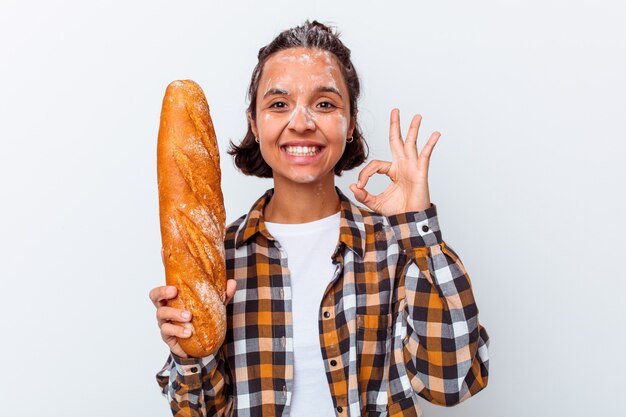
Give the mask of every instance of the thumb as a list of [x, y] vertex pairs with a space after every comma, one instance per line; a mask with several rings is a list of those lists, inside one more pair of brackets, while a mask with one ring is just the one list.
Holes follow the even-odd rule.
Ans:
[[357, 201], [365, 205], [370, 208], [368, 203], [370, 203], [372, 198], [370, 194], [363, 188], [359, 188], [356, 184], [350, 184], [350, 189], [353, 193]]
[[226, 291], [226, 296], [225, 305], [229, 303], [232, 298], [233, 298], [236, 291], [237, 284], [235, 279], [229, 279], [227, 280]]

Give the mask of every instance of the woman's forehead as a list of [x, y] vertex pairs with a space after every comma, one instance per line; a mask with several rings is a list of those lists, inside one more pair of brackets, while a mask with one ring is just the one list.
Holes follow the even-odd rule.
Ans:
[[268, 60], [274, 60], [282, 62], [297, 62], [305, 64], [310, 63], [315, 59], [324, 59], [328, 64], [332, 64], [332, 58], [335, 58], [333, 54], [329, 51], [317, 48], [294, 47], [279, 51], [273, 54]]
[[292, 82], [302, 83], [308, 81], [315, 83], [322, 83], [331, 84], [339, 88], [344, 86], [343, 78], [337, 58], [331, 53], [324, 50], [308, 48], [291, 48], [286, 50], [280, 51], [271, 56], [265, 63], [261, 80], [260, 87], [265, 89], [276, 84], [288, 84]]

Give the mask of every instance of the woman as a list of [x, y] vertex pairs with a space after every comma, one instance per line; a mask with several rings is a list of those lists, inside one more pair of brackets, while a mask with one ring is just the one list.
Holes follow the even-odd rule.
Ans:
[[[283, 32], [260, 52], [249, 90], [248, 133], [239, 146], [230, 144], [237, 165], [245, 174], [273, 178], [274, 185], [253, 206], [249, 212], [228, 226], [225, 241], [228, 277], [227, 294], [228, 331], [222, 348], [205, 358], [188, 358], [176, 340], [189, 335], [186, 328], [168, 321], [189, 322], [189, 313], [165, 306], [176, 294], [175, 287], [158, 287], [151, 291], [162, 336], [172, 352], [157, 379], [175, 415], [214, 416], [366, 416], [420, 416], [417, 395], [440, 405], [454, 405], [486, 387], [488, 374], [487, 333], [480, 325], [468, 275], [455, 252], [441, 239], [435, 206], [430, 203], [427, 178], [429, 159], [440, 133], [434, 132], [418, 154], [416, 143], [421, 117], [414, 116], [404, 141], [401, 136], [398, 109], [391, 112], [389, 141], [394, 161], [372, 161], [363, 168], [356, 183], [349, 186], [356, 200], [371, 210], [356, 207], [335, 185], [335, 175], [364, 163], [367, 148], [356, 119], [359, 82], [348, 51], [331, 29], [316, 21]], [[369, 178], [376, 173], [387, 175], [392, 183], [377, 197], [365, 190]]]

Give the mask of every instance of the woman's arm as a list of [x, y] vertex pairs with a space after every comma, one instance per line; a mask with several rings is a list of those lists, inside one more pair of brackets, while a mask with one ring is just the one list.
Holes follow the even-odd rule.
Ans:
[[[435, 206], [430, 203], [428, 181], [428, 172], [431, 154], [441, 135], [434, 131], [418, 155], [417, 140], [421, 119], [419, 115], [413, 117], [405, 141], [401, 136], [399, 110], [391, 111], [389, 142], [394, 161], [372, 161], [360, 172], [358, 183], [350, 186], [355, 198], [366, 206], [389, 219], [402, 253], [399, 261], [395, 301], [397, 317], [402, 317], [402, 357], [414, 390], [431, 402], [443, 405], [457, 404], [486, 386], [488, 373], [487, 334], [478, 321], [478, 312], [467, 273], [458, 256], [441, 238]], [[370, 177], [377, 173], [387, 175], [392, 182], [379, 196], [368, 193], [364, 188]]]
[[402, 253], [397, 273], [396, 317], [400, 316], [402, 324], [402, 347], [405, 366], [413, 389], [422, 397], [433, 403], [446, 406], [455, 405], [483, 389], [488, 383], [488, 336], [486, 330], [479, 324], [478, 313], [469, 277], [459, 257], [442, 239], [437, 219], [436, 206], [432, 206], [426, 210], [395, 215], [388, 218], [396, 236]]
[[[191, 313], [167, 306], [167, 301], [175, 297], [177, 293], [177, 288], [170, 286], [160, 286], [151, 290], [149, 296], [157, 310], [157, 319], [162, 338], [170, 349], [170, 355], [162, 369], [155, 376], [163, 394], [169, 401], [173, 416], [191, 416], [196, 417], [225, 416], [229, 414], [231, 405], [229, 398], [230, 380], [222, 348], [204, 358], [189, 358], [178, 343], [178, 338], [189, 337], [190, 333], [184, 333], [186, 326], [191, 320]], [[227, 282], [225, 305], [232, 299], [236, 290], [236, 282], [230, 278]]]
[[201, 358], [183, 358], [171, 353], [162, 369], [156, 376], [163, 395], [168, 399], [174, 417], [220, 417], [229, 415], [232, 404], [232, 398], [228, 395], [229, 377], [226, 371], [226, 365], [221, 348], [217, 353]]

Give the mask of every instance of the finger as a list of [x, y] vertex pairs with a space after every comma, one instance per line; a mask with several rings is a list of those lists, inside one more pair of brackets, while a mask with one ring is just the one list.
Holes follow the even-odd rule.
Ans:
[[421, 151], [418, 158], [418, 168], [423, 172], [427, 174], [429, 167], [430, 158], [433, 150], [441, 135], [441, 133], [437, 132], [433, 132], [424, 146]]
[[373, 196], [367, 192], [364, 188], [360, 188], [355, 184], [351, 184], [350, 189], [353, 193], [357, 201], [369, 207], [373, 200]]
[[235, 279], [229, 279], [228, 281], [227, 279], [226, 294], [226, 300], [224, 304], [228, 304], [232, 298], [233, 298], [236, 291], [237, 284]]
[[161, 334], [163, 338], [168, 337], [173, 337], [186, 338], [190, 337], [193, 332], [193, 328], [190, 323], [185, 323], [185, 325], [181, 325], [170, 323], [163, 323], [161, 327]]
[[149, 292], [149, 296], [154, 306], [158, 308], [158, 307], [166, 305], [167, 300], [171, 299], [176, 297], [177, 293], [177, 288], [173, 286], [161, 286], [154, 288]]
[[372, 160], [359, 172], [358, 178], [357, 187], [363, 189], [366, 185], [370, 177], [376, 173], [387, 175], [389, 171], [391, 166], [391, 162], [378, 160]]
[[404, 145], [405, 156], [410, 159], [417, 159], [418, 155], [417, 150], [417, 139], [422, 118], [420, 114], [416, 114], [413, 118], [410, 125]]
[[371, 195], [365, 188], [370, 177], [376, 173], [388, 175], [390, 169], [392, 164], [388, 161], [372, 160], [360, 171], [357, 184], [352, 184], [350, 188], [359, 203], [365, 204], [369, 209], [375, 210], [375, 204], [377, 196]]
[[159, 326], [166, 321], [175, 321], [183, 323], [190, 321], [192, 316], [190, 312], [185, 310], [164, 306], [158, 308], [156, 314]]
[[390, 126], [389, 139], [391, 151], [394, 159], [403, 159], [405, 156], [403, 143], [401, 135], [399, 109], [395, 108], [391, 110], [390, 121]]

